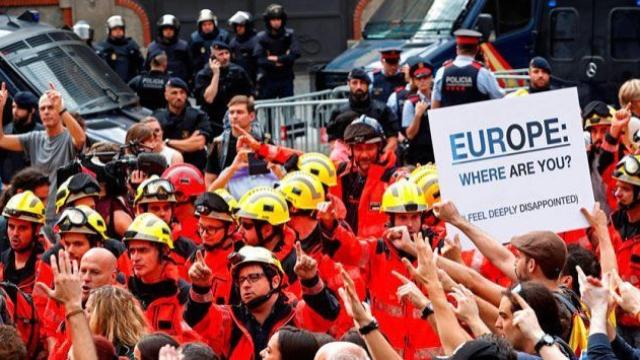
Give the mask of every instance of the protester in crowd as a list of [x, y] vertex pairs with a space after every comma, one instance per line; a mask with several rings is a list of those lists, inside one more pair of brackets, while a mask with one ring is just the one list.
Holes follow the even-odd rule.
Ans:
[[[195, 330], [202, 334], [206, 341], [214, 350], [230, 359], [238, 359], [257, 358], [259, 353], [267, 347], [268, 339], [263, 334], [273, 333], [287, 324], [301, 328], [318, 331], [326, 330], [337, 316], [340, 307], [335, 295], [327, 289], [317, 274], [318, 265], [316, 261], [304, 254], [298, 245], [296, 249], [297, 254], [294, 270], [302, 285], [302, 301], [283, 291], [284, 271], [279, 260], [268, 249], [246, 245], [230, 258], [232, 278], [240, 293], [241, 303], [234, 306], [213, 304], [211, 294], [211, 271], [203, 261], [195, 262], [189, 272], [193, 285], [188, 306], [185, 315], [185, 320], [194, 326]], [[231, 341], [231, 334], [236, 331], [241, 337], [235, 341]]]
[[140, 124], [146, 125], [152, 132], [153, 140], [154, 138], [153, 152], [161, 154], [165, 158], [166, 162], [169, 166], [184, 163], [183, 155], [178, 151], [166, 145], [163, 139], [164, 135], [162, 128], [159, 121], [155, 118], [151, 116], [141, 119]]
[[166, 106], [166, 101], [164, 97], [164, 90], [166, 82], [170, 79], [167, 71], [168, 63], [167, 55], [164, 51], [160, 50], [152, 54], [149, 52], [149, 71], [143, 71], [128, 82], [129, 87], [138, 95], [139, 99], [140, 105], [153, 111]]
[[[56, 170], [70, 163], [84, 146], [86, 139], [86, 134], [72, 115], [67, 110], [63, 103], [61, 95], [51, 83], [50, 88], [39, 100], [39, 113], [45, 130], [35, 131], [19, 135], [6, 135], [0, 130], [0, 148], [17, 152], [22, 151], [28, 156], [32, 165], [41, 169], [49, 174], [51, 186], [47, 206], [47, 219], [53, 219], [55, 212], [55, 202], [54, 198], [56, 189]], [[4, 108], [8, 95], [5, 82], [0, 89], [0, 109]]]
[[[12, 109], [12, 117], [11, 121], [5, 120], [2, 125], [4, 134], [9, 135], [18, 135], [28, 133], [35, 130], [42, 130], [42, 125], [38, 121], [38, 98], [30, 92], [26, 91], [22, 91], [15, 94], [13, 98]], [[15, 173], [30, 165], [29, 158], [22, 154], [11, 151], [0, 149], [0, 177], [6, 185], [11, 181]]]
[[278, 330], [275, 334], [271, 336], [267, 345], [260, 353], [262, 360], [286, 360], [290, 359], [313, 360], [315, 355], [319, 348], [317, 340], [311, 332], [291, 326], [284, 326]]
[[380, 57], [381, 69], [376, 69], [369, 75], [371, 79], [371, 95], [372, 99], [386, 103], [392, 93], [399, 89], [406, 87], [407, 82], [404, 75], [400, 70], [400, 61], [402, 49], [390, 47], [379, 50], [381, 56]]
[[59, 213], [65, 208], [70, 206], [73, 207], [80, 205], [85, 205], [95, 210], [100, 191], [100, 186], [96, 180], [91, 175], [84, 173], [80, 173], [72, 176], [61, 184], [58, 188], [56, 196], [56, 212]]
[[158, 120], [161, 125], [165, 139], [165, 145], [169, 146], [183, 153], [184, 161], [193, 165], [199, 168], [204, 168], [206, 161], [206, 155], [205, 146], [211, 139], [213, 133], [209, 121], [208, 116], [203, 112], [190, 106], [187, 101], [188, 89], [186, 82], [179, 78], [172, 78], [166, 83], [165, 90], [165, 97], [167, 101], [167, 108], [157, 109], [153, 116]]
[[234, 36], [229, 43], [232, 61], [242, 67], [248, 74], [253, 84], [256, 84], [257, 62], [253, 54], [253, 50], [257, 43], [257, 34], [254, 28], [252, 15], [245, 11], [238, 11], [228, 19], [229, 26], [232, 30]]
[[265, 30], [258, 33], [253, 53], [258, 65], [257, 83], [258, 87], [258, 97], [262, 99], [268, 99], [292, 96], [294, 91], [294, 73], [293, 69], [294, 63], [301, 55], [297, 37], [292, 28], [287, 28], [287, 15], [282, 5], [276, 4], [271, 4], [266, 9], [263, 15]]
[[218, 27], [218, 17], [209, 9], [202, 9], [199, 13], [196, 24], [198, 28], [190, 34], [189, 43], [189, 49], [193, 64], [194, 75], [203, 69], [210, 59], [212, 46], [215, 42], [219, 42], [227, 44], [230, 42], [230, 36], [227, 30]]
[[180, 227], [174, 227], [172, 234], [174, 238], [185, 237], [191, 240], [196, 244], [200, 244], [200, 237], [197, 230], [197, 217], [195, 214], [196, 209], [194, 203], [197, 197], [205, 192], [205, 181], [201, 171], [190, 164], [178, 164], [168, 167], [162, 174], [162, 178], [168, 180], [172, 185], [175, 192], [175, 197], [176, 201], [173, 206], [173, 215], [175, 222], [179, 223]]
[[143, 336], [136, 346], [134, 352], [136, 360], [155, 360], [159, 358], [160, 351], [164, 346], [169, 345], [176, 348], [179, 346], [179, 342], [172, 337], [162, 332], [156, 332]]
[[144, 60], [140, 51], [138, 44], [130, 37], [125, 37], [125, 22], [123, 17], [119, 15], [113, 15], [107, 19], [106, 23], [107, 33], [107, 38], [96, 45], [96, 51], [99, 57], [115, 71], [126, 84], [139, 73], [142, 68]]
[[201, 109], [207, 113], [213, 130], [213, 136], [219, 136], [223, 131], [223, 120], [229, 103], [235, 96], [240, 95], [250, 96], [253, 95], [253, 86], [248, 74], [242, 67], [231, 62], [230, 46], [226, 43], [221, 41], [214, 41], [211, 46], [212, 57], [208, 60], [208, 66], [199, 70], [195, 78], [194, 91]]
[[168, 60], [167, 69], [168, 74], [172, 77], [178, 77], [186, 83], [188, 83], [192, 77], [193, 71], [193, 66], [188, 43], [179, 38], [179, 34], [181, 25], [177, 17], [171, 14], [165, 14], [160, 17], [156, 25], [158, 33], [155, 39], [149, 46], [147, 50], [147, 57], [145, 63], [145, 68], [148, 69], [153, 55], [163, 51], [166, 55]]

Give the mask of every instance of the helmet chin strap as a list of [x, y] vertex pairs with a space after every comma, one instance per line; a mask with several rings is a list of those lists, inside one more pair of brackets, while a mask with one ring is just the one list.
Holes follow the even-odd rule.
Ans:
[[270, 282], [270, 287], [272, 287], [269, 292], [267, 294], [259, 296], [245, 303], [245, 306], [251, 310], [252, 310], [260, 306], [269, 300], [272, 296], [273, 295], [279, 293], [282, 288], [282, 275], [280, 280], [280, 282], [276, 288], [273, 288]]
[[228, 242], [226, 241], [229, 236], [228, 232], [230, 225], [231, 224], [226, 224], [225, 227], [225, 232], [223, 237], [220, 241], [215, 244], [211, 245], [206, 244], [203, 242], [202, 244], [206, 252], [212, 252], [221, 248], [225, 248], [224, 244]]

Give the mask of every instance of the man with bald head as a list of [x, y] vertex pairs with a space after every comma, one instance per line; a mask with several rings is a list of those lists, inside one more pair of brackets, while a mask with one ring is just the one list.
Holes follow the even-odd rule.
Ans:
[[117, 268], [117, 260], [111, 251], [104, 248], [90, 248], [82, 257], [80, 265], [80, 273], [82, 277], [82, 299], [84, 304], [87, 300], [92, 289], [108, 285], [112, 285], [116, 284]]
[[315, 356], [314, 360], [370, 360], [370, 359], [365, 350], [359, 346], [349, 342], [331, 342], [324, 345], [319, 349]]

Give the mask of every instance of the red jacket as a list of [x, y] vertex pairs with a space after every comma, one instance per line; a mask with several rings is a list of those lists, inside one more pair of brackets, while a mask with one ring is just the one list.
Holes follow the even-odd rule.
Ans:
[[400, 302], [396, 295], [396, 289], [403, 284], [392, 273], [392, 269], [410, 278], [398, 252], [392, 245], [381, 239], [368, 242], [367, 246], [368, 252], [362, 255], [368, 260], [364, 274], [369, 290], [372, 311], [374, 316], [379, 322], [382, 331], [396, 351], [405, 359], [430, 359], [440, 354], [440, 344], [438, 336], [431, 327], [428, 321], [421, 319], [421, 309], [417, 309], [407, 302]]
[[[380, 211], [382, 201], [382, 197], [394, 168], [395, 160], [395, 156], [391, 155], [385, 164], [379, 164], [371, 165], [369, 169], [363, 190], [359, 199], [357, 216], [358, 220], [357, 236], [362, 238], [371, 237], [377, 238], [381, 236], [385, 229], [388, 219], [386, 214]], [[351, 172], [347, 172], [342, 173], [335, 187], [330, 188], [331, 193], [344, 201], [344, 195], [349, 193], [351, 189], [343, 188], [343, 178]]]
[[[233, 242], [231, 240], [226, 247], [219, 247], [212, 251], [205, 250], [205, 255], [204, 259], [207, 266], [211, 269], [213, 277], [212, 289], [213, 295], [213, 302], [220, 304], [229, 304], [233, 285], [233, 281], [229, 267], [228, 256], [234, 251]], [[184, 265], [188, 269], [193, 263], [193, 257]]]
[[[227, 360], [242, 360], [257, 359], [254, 349], [254, 341], [243, 319], [246, 310], [245, 306], [236, 306], [211, 304], [204, 318], [192, 327], [202, 336], [205, 342], [218, 354], [223, 354]], [[283, 326], [288, 325], [316, 332], [326, 332], [331, 325], [331, 321], [322, 317], [303, 301], [299, 301], [290, 293], [280, 293], [281, 298], [276, 302], [277, 310], [272, 312], [278, 314], [277, 319], [270, 329], [267, 338], [269, 338]], [[190, 298], [203, 297], [203, 295], [196, 295], [192, 290]], [[205, 296], [204, 303], [211, 300], [210, 293]]]

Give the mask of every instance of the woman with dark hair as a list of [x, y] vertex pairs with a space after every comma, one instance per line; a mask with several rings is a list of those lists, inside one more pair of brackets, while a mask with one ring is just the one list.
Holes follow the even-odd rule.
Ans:
[[164, 333], [158, 332], [143, 336], [134, 349], [134, 360], [157, 360], [159, 357], [159, 353], [161, 348], [166, 345], [170, 345], [177, 348], [179, 347], [179, 343], [172, 337]]
[[319, 348], [318, 343], [314, 334], [308, 331], [290, 326], [284, 326], [270, 338], [266, 348], [259, 353], [263, 360], [313, 360], [317, 351]]

